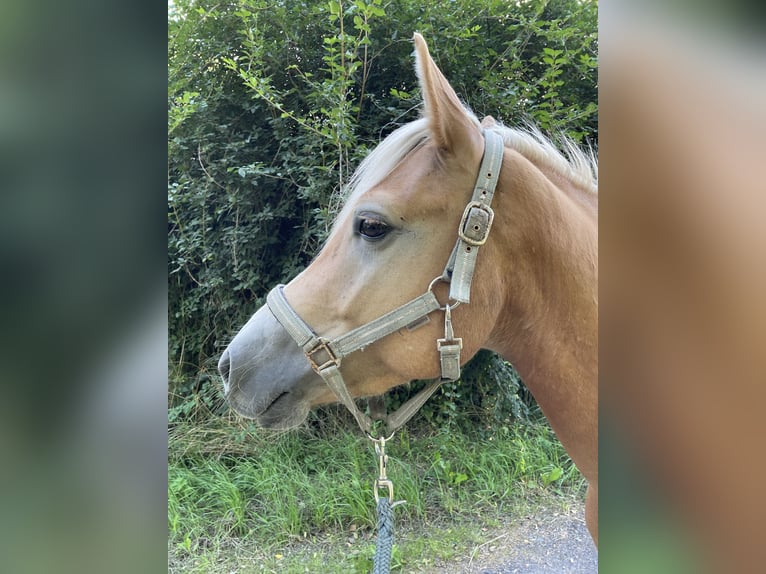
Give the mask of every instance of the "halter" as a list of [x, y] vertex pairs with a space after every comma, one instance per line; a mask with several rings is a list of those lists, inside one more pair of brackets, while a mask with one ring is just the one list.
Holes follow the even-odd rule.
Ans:
[[[318, 374], [353, 415], [362, 430], [369, 435], [373, 425], [372, 419], [357, 407], [343, 379], [340, 368], [342, 358], [404, 328], [413, 330], [429, 321], [429, 315], [438, 309], [445, 312], [445, 337], [437, 340], [437, 349], [440, 355], [441, 377], [422, 390], [385, 419], [391, 433], [409, 420], [443, 382], [457, 380], [460, 375], [460, 354], [463, 339], [454, 337], [450, 312], [461, 303], [469, 303], [471, 285], [479, 247], [486, 242], [495, 215], [490, 206], [498, 180], [503, 158], [504, 143], [501, 136], [493, 132], [484, 131], [485, 149], [471, 200], [465, 207], [458, 229], [458, 238], [442, 275], [432, 280], [424, 294], [381, 316], [334, 339], [318, 336], [301, 318], [290, 305], [283, 292], [284, 285], [278, 285], [267, 295], [267, 305], [277, 320], [302, 349], [314, 371]], [[438, 282], [450, 283], [449, 301], [442, 306], [432, 291]]]

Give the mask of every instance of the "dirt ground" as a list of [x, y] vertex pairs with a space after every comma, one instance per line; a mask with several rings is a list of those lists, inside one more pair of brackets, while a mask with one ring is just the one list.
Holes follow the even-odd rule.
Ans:
[[474, 548], [471, 555], [460, 560], [437, 565], [428, 574], [446, 573], [463, 574], [595, 574], [598, 570], [598, 555], [583, 519], [584, 505], [574, 505], [566, 511], [559, 509], [543, 509], [487, 532], [483, 537], [486, 541]]

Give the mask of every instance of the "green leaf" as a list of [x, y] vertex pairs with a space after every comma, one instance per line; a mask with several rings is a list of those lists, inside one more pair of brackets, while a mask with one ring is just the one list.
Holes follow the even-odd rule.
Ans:
[[546, 486], [558, 480], [563, 476], [564, 472], [561, 467], [556, 467], [547, 472], [542, 475], [543, 482]]

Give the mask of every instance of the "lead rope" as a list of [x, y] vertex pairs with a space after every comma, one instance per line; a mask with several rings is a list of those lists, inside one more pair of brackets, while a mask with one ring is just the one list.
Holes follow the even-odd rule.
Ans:
[[[392, 439], [394, 432], [388, 437], [375, 438], [368, 434], [368, 438], [373, 441], [378, 462], [378, 476], [374, 483], [374, 496], [376, 501], [377, 515], [377, 533], [376, 551], [374, 557], [372, 574], [388, 574], [390, 570], [391, 557], [394, 543], [394, 523], [393, 510], [396, 506], [407, 503], [404, 501], [393, 502], [393, 483], [387, 476], [387, 468], [388, 456], [385, 451], [386, 442]], [[388, 496], [380, 496], [379, 492], [381, 488], [387, 489]]]
[[372, 574], [389, 574], [391, 558], [394, 540], [394, 524], [393, 511], [388, 497], [380, 497], [377, 503], [377, 507], [378, 519], [377, 523], [378, 535], [376, 546], [376, 550], [373, 562], [373, 569]]

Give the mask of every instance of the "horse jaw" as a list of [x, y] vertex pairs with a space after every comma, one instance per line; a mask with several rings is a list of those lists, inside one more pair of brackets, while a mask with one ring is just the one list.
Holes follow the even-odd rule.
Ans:
[[226, 399], [232, 409], [240, 415], [255, 420], [259, 426], [270, 429], [285, 430], [298, 426], [305, 420], [312, 405], [333, 400], [321, 396], [327, 393], [327, 388], [321, 378], [312, 371], [303, 353], [264, 304], [251, 318], [236, 335], [222, 355], [218, 367], [222, 377]]

